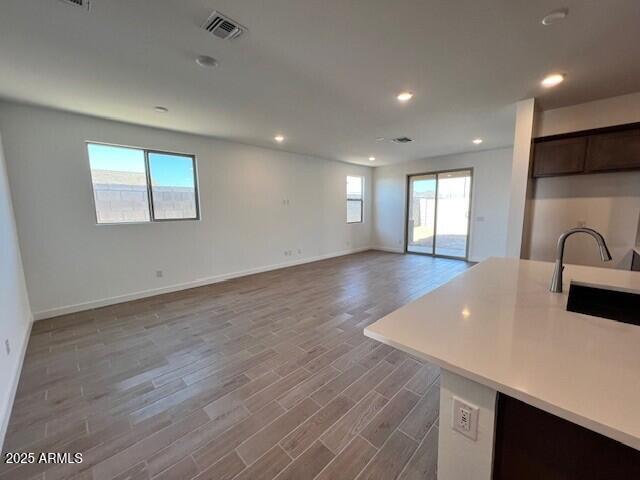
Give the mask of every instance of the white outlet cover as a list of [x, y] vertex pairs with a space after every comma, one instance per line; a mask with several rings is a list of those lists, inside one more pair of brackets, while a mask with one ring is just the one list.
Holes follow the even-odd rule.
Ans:
[[454, 396], [453, 398], [452, 419], [452, 429], [458, 432], [474, 441], [477, 441], [478, 425], [479, 407], [476, 406], [464, 400]]

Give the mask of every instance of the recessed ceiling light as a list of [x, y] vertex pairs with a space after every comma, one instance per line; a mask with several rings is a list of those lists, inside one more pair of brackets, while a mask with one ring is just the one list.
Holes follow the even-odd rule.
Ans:
[[542, 80], [541, 84], [546, 88], [554, 87], [563, 82], [565, 76], [562, 74], [551, 74], [547, 76]]
[[210, 56], [204, 55], [200, 55], [195, 60], [198, 65], [202, 67], [211, 68], [218, 66], [218, 61], [212, 57]]
[[372, 156], [370, 156], [369, 159], [369, 161], [375, 161], [376, 159], [376, 157]]
[[169, 111], [167, 107], [161, 106], [155, 106], [154, 109], [156, 112], [161, 113], [166, 113]]
[[402, 92], [397, 95], [397, 99], [401, 102], [406, 102], [412, 99], [414, 93], [406, 91], [408, 92]]
[[380, 142], [385, 141], [385, 138], [383, 137], [378, 137], [374, 140], [376, 140], [376, 142]]
[[282, 143], [284, 140], [285, 139], [283, 135], [276, 135], [274, 138], [275, 141], [279, 143]]
[[482, 144], [483, 143], [483, 139], [479, 138], [475, 138], [477, 139], [473, 139], [472, 143], [476, 145]]
[[558, 9], [551, 12], [544, 17], [541, 22], [543, 25], [548, 26], [560, 21], [566, 18], [568, 14], [569, 10], [566, 8], [561, 8], [563, 9]]

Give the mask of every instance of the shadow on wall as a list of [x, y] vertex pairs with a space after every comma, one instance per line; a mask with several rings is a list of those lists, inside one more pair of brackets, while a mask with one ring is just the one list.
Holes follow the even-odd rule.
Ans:
[[580, 175], [536, 179], [532, 202], [529, 237], [525, 243], [527, 247], [524, 256], [533, 260], [554, 261], [557, 239], [562, 232], [577, 226], [587, 226], [595, 229], [604, 235], [614, 258], [613, 262], [602, 264], [592, 239], [586, 236], [576, 235], [568, 239], [565, 260], [569, 263], [623, 269], [630, 269], [632, 248], [637, 244], [640, 233], [640, 172], [619, 172], [615, 173]]

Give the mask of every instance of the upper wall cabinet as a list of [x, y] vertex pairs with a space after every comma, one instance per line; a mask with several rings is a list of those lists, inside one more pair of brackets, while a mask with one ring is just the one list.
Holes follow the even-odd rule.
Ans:
[[577, 138], [571, 138], [547, 141], [536, 144], [534, 156], [534, 176], [538, 177], [580, 173], [584, 170], [587, 147], [587, 137], [579, 137]]
[[534, 154], [533, 177], [539, 177], [602, 172], [629, 169], [640, 169], [640, 124], [631, 124], [594, 130], [565, 134], [549, 137], [535, 139]]
[[630, 130], [596, 135], [590, 136], [586, 165], [586, 171], [603, 171], [615, 169], [621, 169], [640, 168], [640, 128]]

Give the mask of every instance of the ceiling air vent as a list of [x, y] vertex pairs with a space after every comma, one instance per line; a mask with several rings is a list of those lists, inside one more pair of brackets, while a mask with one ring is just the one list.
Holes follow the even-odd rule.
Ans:
[[400, 143], [400, 144], [412, 142], [412, 139], [407, 137], [397, 137], [399, 138], [394, 138], [392, 141], [396, 143]]
[[88, 0], [59, 0], [62, 2], [66, 4], [71, 6], [83, 8], [87, 10], [90, 10], [90, 1]]
[[237, 22], [223, 15], [216, 11], [214, 11], [202, 26], [205, 30], [222, 39], [226, 39], [230, 40], [238, 37], [246, 31], [246, 28], [241, 25]]

